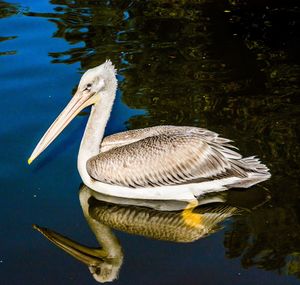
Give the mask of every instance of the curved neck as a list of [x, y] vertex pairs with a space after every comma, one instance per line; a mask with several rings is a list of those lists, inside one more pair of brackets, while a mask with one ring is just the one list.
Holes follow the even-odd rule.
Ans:
[[86, 164], [87, 160], [94, 156], [99, 154], [99, 150], [101, 142], [102, 141], [106, 125], [110, 115], [114, 101], [115, 95], [115, 89], [110, 91], [102, 92], [100, 101], [97, 104], [93, 105], [91, 111], [84, 133], [81, 143], [78, 156], [78, 168], [80, 175], [85, 183], [85, 179], [90, 179], [86, 169]]
[[119, 261], [116, 263], [122, 263], [123, 257], [123, 253], [122, 248], [117, 238], [112, 231], [110, 227], [102, 223], [100, 219], [95, 219], [90, 215], [89, 210], [89, 200], [92, 196], [90, 190], [87, 186], [83, 185], [80, 190], [79, 194], [79, 198], [83, 213], [86, 220], [90, 228], [94, 234], [99, 244], [106, 253], [108, 258], [114, 258]]
[[[99, 249], [92, 249], [92, 255], [97, 256], [103, 261], [97, 264], [93, 263], [89, 264], [89, 269], [95, 279], [101, 283], [115, 280], [122, 265], [124, 256], [123, 253], [122, 248], [117, 238], [112, 231], [111, 228], [101, 222], [101, 220], [95, 219], [90, 215], [90, 210], [89, 199], [92, 197], [89, 189], [85, 185], [80, 189], [79, 198], [83, 213], [90, 228], [94, 234], [99, 244], [103, 248]], [[98, 270], [101, 273], [97, 273]]]

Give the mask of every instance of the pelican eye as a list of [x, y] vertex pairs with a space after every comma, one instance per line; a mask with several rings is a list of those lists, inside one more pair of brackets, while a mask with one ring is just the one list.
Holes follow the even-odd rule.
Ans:
[[92, 83], [89, 83], [87, 84], [85, 89], [89, 91], [90, 89], [91, 91]]
[[100, 267], [96, 267], [95, 273], [96, 275], [100, 275], [101, 271], [101, 268]]

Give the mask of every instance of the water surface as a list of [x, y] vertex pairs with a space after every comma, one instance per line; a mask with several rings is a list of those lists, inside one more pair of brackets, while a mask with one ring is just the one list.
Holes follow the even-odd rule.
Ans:
[[[188, 125], [208, 128], [232, 139], [245, 156], [256, 154], [271, 168], [272, 178], [241, 196], [239, 191], [232, 191], [231, 203], [249, 210], [224, 220], [222, 229], [206, 237], [190, 243], [179, 243], [160, 241], [116, 231], [124, 252], [124, 261], [116, 284], [238, 284], [298, 284], [300, 276], [299, 109], [300, 48], [299, 37], [299, 4], [295, 1], [162, 1], [116, 1], [58, 0], [0, 1], [0, 50], [1, 122], [0, 129], [1, 147], [1, 194], [0, 205], [1, 221], [0, 273], [2, 284], [95, 284], [86, 267], [59, 250], [31, 228], [33, 223], [48, 227], [90, 246], [98, 246], [83, 217], [78, 197], [78, 193], [81, 181], [76, 168], [77, 151], [87, 118], [86, 112], [82, 113], [43, 155], [30, 168], [25, 162], [40, 137], [70, 98], [82, 73], [110, 58], [118, 70], [119, 87], [116, 102], [105, 133], [110, 134], [120, 131], [161, 124]], [[268, 199], [262, 205], [258, 196], [260, 192], [268, 191]]]

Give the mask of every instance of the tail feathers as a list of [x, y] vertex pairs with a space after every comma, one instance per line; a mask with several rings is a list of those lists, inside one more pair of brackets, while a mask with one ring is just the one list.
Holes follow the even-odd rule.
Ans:
[[265, 165], [261, 163], [259, 159], [254, 156], [250, 156], [239, 160], [240, 164], [239, 166], [243, 168], [248, 172], [252, 172], [258, 175], [268, 175], [270, 176], [269, 168]]
[[251, 186], [266, 180], [270, 178], [271, 176], [269, 169], [266, 165], [262, 164], [259, 159], [254, 156], [243, 158], [242, 159], [235, 161], [235, 164], [244, 171], [247, 175], [239, 181], [236, 182], [230, 185], [230, 187], [234, 187], [245, 188], [251, 187]]

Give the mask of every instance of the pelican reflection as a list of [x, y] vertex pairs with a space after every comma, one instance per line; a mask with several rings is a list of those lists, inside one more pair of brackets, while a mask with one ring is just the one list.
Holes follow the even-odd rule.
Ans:
[[[198, 202], [186, 203], [178, 201], [158, 201], [123, 199], [116, 197], [100, 195], [89, 188], [83, 184], [80, 190], [79, 197], [84, 216], [88, 224], [95, 236], [101, 248], [93, 248], [85, 246], [51, 230], [35, 225], [34, 228], [44, 235], [47, 239], [72, 256], [87, 265], [95, 280], [102, 283], [117, 279], [124, 257], [121, 244], [111, 229], [115, 229], [135, 235], [140, 235], [148, 238], [173, 242], [184, 243], [192, 242], [211, 234], [221, 229], [220, 223], [230, 217], [243, 211], [238, 205], [241, 194], [245, 196], [246, 192], [225, 192], [211, 193], [202, 197]], [[254, 201], [253, 207], [266, 201], [266, 195], [260, 190], [260, 196], [259, 201]]]

